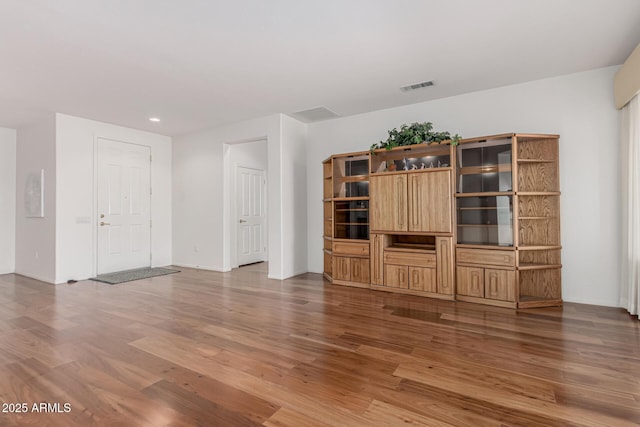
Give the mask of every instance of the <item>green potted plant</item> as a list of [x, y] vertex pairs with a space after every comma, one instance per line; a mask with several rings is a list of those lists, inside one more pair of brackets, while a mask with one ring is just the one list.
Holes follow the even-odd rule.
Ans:
[[432, 122], [416, 123], [410, 125], [404, 124], [399, 129], [395, 128], [389, 130], [387, 139], [371, 145], [370, 150], [373, 154], [376, 149], [382, 148], [389, 150], [398, 146], [405, 146], [424, 143], [431, 144], [435, 143], [439, 144], [445, 141], [450, 141], [450, 145], [457, 145], [461, 138], [458, 134], [451, 136], [449, 132], [434, 132]]

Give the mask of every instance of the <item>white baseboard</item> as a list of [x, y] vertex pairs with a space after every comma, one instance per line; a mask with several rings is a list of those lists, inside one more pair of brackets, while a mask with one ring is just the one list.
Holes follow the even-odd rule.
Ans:
[[45, 278], [37, 275], [29, 274], [17, 271], [16, 270], [15, 274], [29, 278], [33, 279], [50, 284], [51, 284], [55, 285], [55, 281], [50, 279], [51, 278]]
[[582, 304], [588, 305], [592, 305], [610, 307], [619, 308], [620, 304], [613, 301], [595, 301], [587, 299], [579, 298], [566, 298], [563, 294], [563, 302]]
[[218, 272], [227, 272], [231, 270], [224, 271], [226, 270], [224, 270], [219, 268], [204, 266], [195, 265], [178, 263], [174, 263], [169, 265], [171, 266], [196, 269], [209, 271]]

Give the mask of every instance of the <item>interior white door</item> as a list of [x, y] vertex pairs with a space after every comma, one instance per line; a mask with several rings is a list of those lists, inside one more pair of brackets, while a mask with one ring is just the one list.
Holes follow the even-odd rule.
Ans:
[[97, 273], [101, 274], [151, 266], [150, 169], [151, 158], [149, 147], [115, 141], [99, 138], [97, 144], [98, 177], [97, 182], [97, 211], [98, 215], [97, 232]]
[[266, 260], [266, 246], [265, 242], [266, 220], [265, 192], [266, 184], [265, 171], [238, 166], [237, 171], [236, 189], [238, 204], [237, 208], [238, 218], [238, 265], [244, 265]]

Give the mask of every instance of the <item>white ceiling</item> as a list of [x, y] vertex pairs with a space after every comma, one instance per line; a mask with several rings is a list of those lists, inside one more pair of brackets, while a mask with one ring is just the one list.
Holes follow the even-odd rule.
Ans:
[[[46, 112], [60, 112], [173, 136], [212, 126], [281, 112], [288, 113], [324, 106], [343, 116], [622, 63], [640, 41], [640, 0], [187, 0], [0, 0], [0, 126], [18, 128]], [[432, 79], [436, 85], [410, 93], [400, 92], [399, 87]], [[161, 117], [161, 123], [148, 122], [150, 116]]]

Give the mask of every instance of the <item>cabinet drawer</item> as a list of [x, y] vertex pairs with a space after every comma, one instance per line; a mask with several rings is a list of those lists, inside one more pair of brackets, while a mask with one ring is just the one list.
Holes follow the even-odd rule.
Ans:
[[484, 269], [476, 267], [466, 267], [458, 266], [456, 269], [456, 276], [457, 294], [476, 297], [484, 297]]
[[369, 256], [369, 242], [360, 243], [356, 242], [341, 242], [333, 241], [333, 250], [334, 254], [360, 256]]
[[476, 264], [484, 266], [488, 265], [511, 266], [515, 265], [515, 251], [495, 250], [475, 249], [461, 248], [457, 248], [456, 253], [456, 259], [458, 263], [471, 264]]
[[390, 251], [384, 251], [384, 263], [403, 265], [418, 267], [435, 268], [436, 266], [436, 254], [424, 254], [412, 252]]

